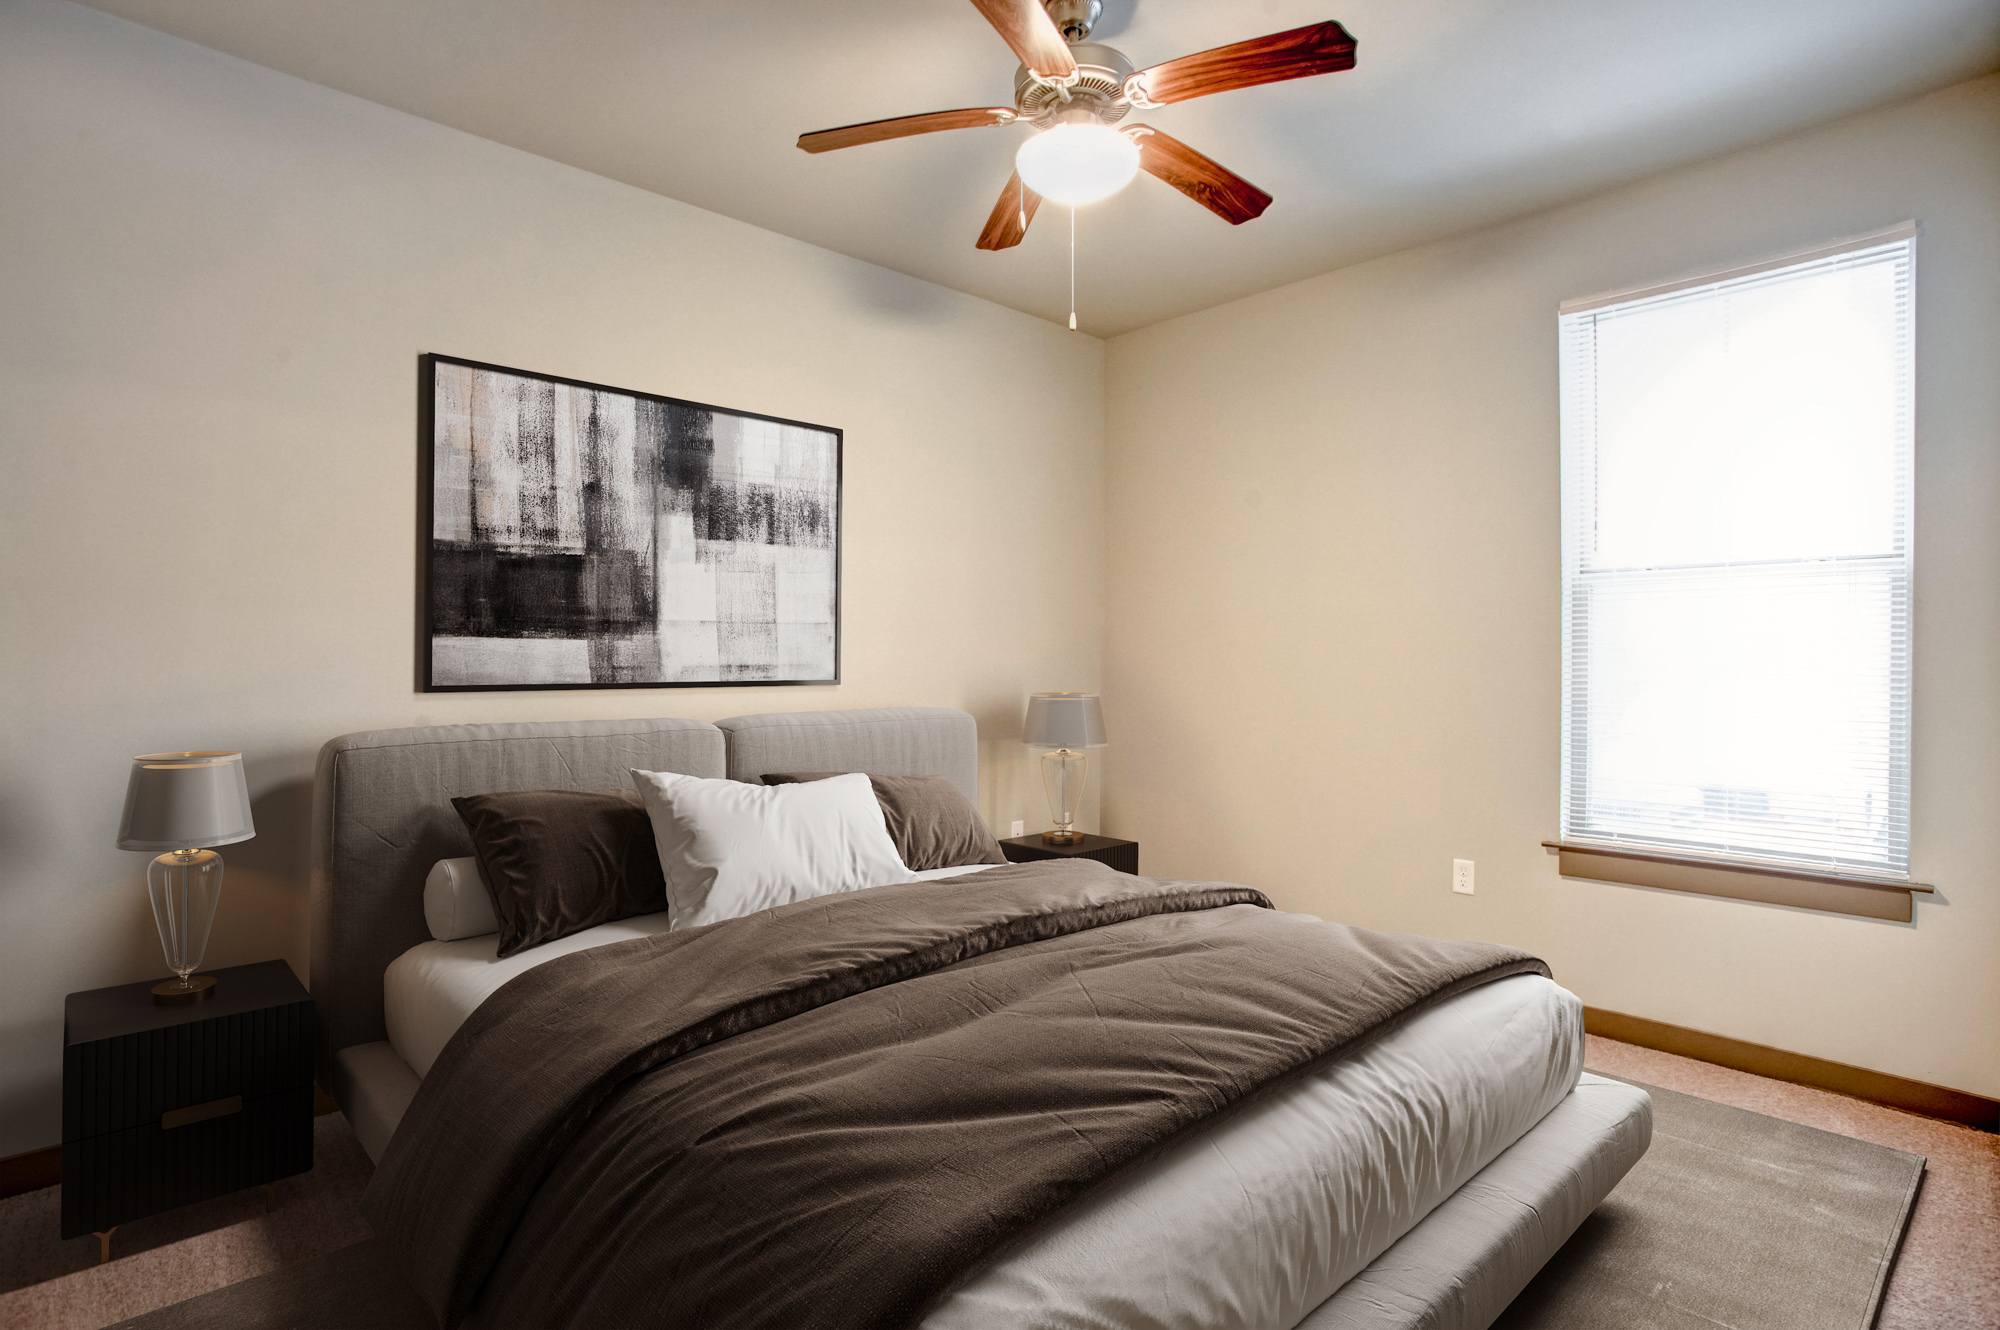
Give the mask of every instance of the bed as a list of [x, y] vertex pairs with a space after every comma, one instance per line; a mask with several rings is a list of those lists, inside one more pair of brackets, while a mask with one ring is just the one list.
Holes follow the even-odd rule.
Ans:
[[[1488, 1325], [1646, 1149], [1651, 1107], [1642, 1092], [1582, 1073], [1580, 1009], [1574, 998], [1540, 975], [1520, 972], [1445, 998], [1314, 1072], [1135, 1164], [1027, 1232], [925, 1309], [922, 1323], [935, 1329], [1001, 1323], [1476, 1327]], [[715, 725], [676, 719], [441, 727], [342, 736], [322, 750], [316, 788], [312, 981], [321, 1024], [321, 1074], [371, 1156], [381, 1160], [424, 1080], [461, 1025], [511, 979], [558, 957], [665, 932], [665, 916], [626, 918], [501, 961], [491, 939], [432, 940], [423, 915], [422, 885], [433, 864], [470, 851], [450, 797], [498, 790], [623, 788], [630, 768], [751, 782], [772, 771], [865, 771], [885, 775], [940, 775], [976, 799], [978, 738], [971, 716], [938, 708], [744, 716]], [[974, 886], [1016, 871], [1004, 868], [933, 874]]]

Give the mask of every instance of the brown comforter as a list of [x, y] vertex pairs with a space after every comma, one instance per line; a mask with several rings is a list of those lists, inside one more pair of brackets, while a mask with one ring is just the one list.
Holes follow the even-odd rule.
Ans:
[[375, 1173], [363, 1210], [445, 1325], [887, 1327], [912, 1324], [944, 1291], [1014, 1238], [1135, 1161], [1353, 1047], [1424, 1005], [1488, 980], [1547, 967], [1512, 948], [1368, 932], [1277, 913], [1259, 891], [1223, 884], [1156, 881], [1077, 861], [997, 867], [972, 878], [875, 888], [557, 958], [513, 980], [474, 1012], [431, 1069]]

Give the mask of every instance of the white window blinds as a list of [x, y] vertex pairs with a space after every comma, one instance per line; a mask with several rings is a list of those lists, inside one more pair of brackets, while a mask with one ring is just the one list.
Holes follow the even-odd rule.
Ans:
[[1606, 300], [1568, 304], [1561, 313], [1564, 658], [1562, 839], [1897, 880], [1908, 878], [1914, 225], [1776, 264]]

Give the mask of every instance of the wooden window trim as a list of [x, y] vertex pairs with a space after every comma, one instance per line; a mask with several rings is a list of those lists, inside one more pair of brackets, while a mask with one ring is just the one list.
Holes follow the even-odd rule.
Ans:
[[1542, 841], [1544, 848], [1558, 856], [1561, 875], [1839, 913], [1906, 923], [1914, 922], [1914, 895], [1932, 893], [1935, 888], [1928, 884], [1646, 850], [1588, 842]]

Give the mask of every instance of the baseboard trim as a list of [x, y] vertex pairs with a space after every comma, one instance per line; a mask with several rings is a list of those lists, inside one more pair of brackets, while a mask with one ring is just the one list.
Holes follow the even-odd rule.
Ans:
[[60, 1146], [51, 1146], [0, 1159], [0, 1200], [59, 1184], [61, 1177]]
[[[53, 1145], [0, 1159], [0, 1200], [59, 1184], [61, 1180], [61, 1145]], [[323, 1091], [314, 1086], [314, 1114], [319, 1116], [338, 1111], [338, 1104]]]
[[1587, 1006], [1584, 1010], [1585, 1030], [1591, 1034], [1795, 1084], [1828, 1091], [1920, 1115], [1956, 1122], [1989, 1132], [2000, 1131], [2000, 1100], [1876, 1071], [1649, 1019]]

